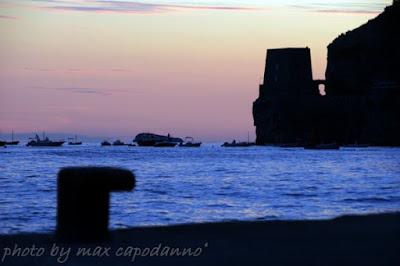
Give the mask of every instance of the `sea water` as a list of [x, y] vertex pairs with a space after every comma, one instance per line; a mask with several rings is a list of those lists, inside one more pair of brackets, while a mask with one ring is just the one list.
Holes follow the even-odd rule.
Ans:
[[98, 143], [79, 146], [65, 146], [57, 148], [26, 147], [22, 145], [0, 149], [0, 233], [33, 232], [49, 232], [55, 230], [56, 206], [56, 175], [61, 167], [94, 165], [122, 167], [133, 171], [137, 179], [137, 186], [133, 192], [112, 193], [111, 200], [110, 227], [117, 228], [151, 225], [165, 225], [198, 222], [237, 220], [316, 219], [325, 219], [347, 214], [359, 214], [400, 211], [400, 148], [371, 147], [367, 148], [343, 148], [339, 150], [305, 150], [301, 148], [260, 147], [238, 148], [224, 148], [217, 144], [206, 144], [199, 148], [114, 147], [101, 147]]

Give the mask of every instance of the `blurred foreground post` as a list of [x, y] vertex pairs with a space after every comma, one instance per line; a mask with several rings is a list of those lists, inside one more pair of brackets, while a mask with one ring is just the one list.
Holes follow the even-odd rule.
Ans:
[[56, 233], [58, 241], [77, 242], [91, 242], [104, 240], [108, 238], [109, 204], [110, 192], [117, 191], [131, 191], [135, 185], [135, 177], [131, 171], [117, 168], [105, 167], [69, 167], [61, 169], [58, 175], [57, 202], [57, 224]]

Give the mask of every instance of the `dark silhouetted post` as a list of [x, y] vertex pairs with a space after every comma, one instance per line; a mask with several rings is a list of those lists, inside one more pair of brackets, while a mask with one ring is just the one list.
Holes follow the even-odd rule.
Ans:
[[58, 175], [58, 190], [57, 223], [56, 235], [58, 240], [70, 242], [79, 241], [88, 242], [104, 240], [108, 238], [109, 204], [109, 193], [113, 191], [129, 191], [133, 189], [135, 185], [135, 177], [131, 171], [122, 169], [107, 167], [69, 167], [61, 169]]

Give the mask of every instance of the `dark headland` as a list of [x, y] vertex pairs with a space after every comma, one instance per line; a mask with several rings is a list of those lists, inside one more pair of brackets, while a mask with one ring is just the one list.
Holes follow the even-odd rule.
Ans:
[[[253, 115], [256, 128], [257, 144], [302, 143], [331, 143], [346, 144], [365, 143], [386, 146], [400, 146], [400, 1], [394, 1], [393, 5], [386, 7], [383, 13], [356, 29], [340, 35], [328, 47], [328, 59], [325, 80], [313, 80], [311, 65], [310, 48], [268, 49], [267, 54], [264, 79], [263, 83], [259, 88], [259, 96], [253, 105]], [[326, 96], [321, 96], [318, 89], [319, 85], [325, 85]]]

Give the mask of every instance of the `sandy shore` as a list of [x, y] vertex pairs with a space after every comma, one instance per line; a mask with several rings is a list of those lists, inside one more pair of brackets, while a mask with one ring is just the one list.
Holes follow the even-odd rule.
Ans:
[[145, 227], [111, 231], [110, 241], [94, 244], [58, 244], [52, 234], [24, 234], [0, 236], [1, 265], [71, 265], [229, 265], [400, 265], [400, 213], [362, 216], [345, 216], [330, 220], [308, 221], [227, 222], [183, 225], [160, 227]]

